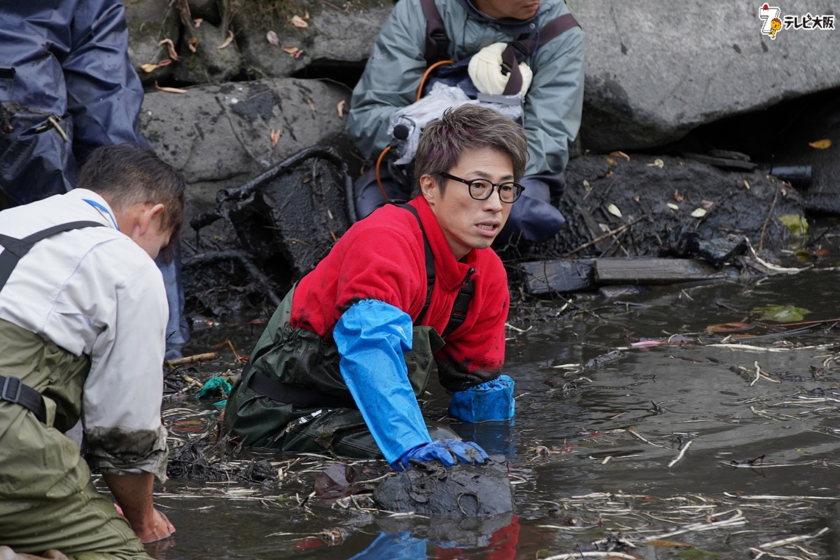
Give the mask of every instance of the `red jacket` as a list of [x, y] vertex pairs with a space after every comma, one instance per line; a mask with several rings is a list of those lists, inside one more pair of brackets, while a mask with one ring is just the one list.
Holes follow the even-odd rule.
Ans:
[[[291, 326], [304, 328], [331, 339], [334, 327], [343, 312], [359, 300], [376, 299], [403, 310], [415, 321], [425, 305], [427, 288], [423, 236], [416, 218], [407, 210], [391, 205], [387, 205], [352, 226], [313, 271], [301, 280], [294, 293]], [[509, 306], [509, 295], [506, 272], [500, 259], [492, 249], [472, 249], [461, 262], [457, 261], [428, 203], [420, 196], [409, 203], [417, 209], [434, 255], [436, 279], [429, 308], [422, 322], [442, 333], [448, 323], [455, 298], [472, 268], [475, 290], [465, 322], [447, 337], [445, 346], [435, 356], [441, 371], [454, 369], [459, 378], [456, 382], [443, 384], [449, 390], [459, 390], [497, 377], [504, 363], [505, 327]]]

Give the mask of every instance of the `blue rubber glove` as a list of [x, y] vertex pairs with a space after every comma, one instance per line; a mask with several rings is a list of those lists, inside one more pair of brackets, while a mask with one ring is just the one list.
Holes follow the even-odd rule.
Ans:
[[408, 451], [401, 457], [399, 462], [391, 465], [397, 470], [402, 470], [401, 466], [408, 466], [411, 459], [424, 462], [438, 460], [446, 466], [455, 466], [456, 460], [466, 464], [482, 464], [489, 458], [486, 452], [475, 443], [451, 439], [438, 439], [431, 443], [422, 445]]
[[448, 412], [450, 416], [473, 423], [477, 422], [512, 419], [515, 413], [515, 401], [513, 397], [514, 382], [508, 375], [501, 375], [497, 379], [483, 383], [465, 390], [453, 393]]
[[341, 316], [332, 333], [340, 355], [340, 372], [378, 446], [388, 463], [394, 465], [406, 452], [432, 442], [409, 380], [404, 355], [412, 346], [413, 325], [410, 316], [397, 308], [378, 300], [364, 300], [355, 304]]

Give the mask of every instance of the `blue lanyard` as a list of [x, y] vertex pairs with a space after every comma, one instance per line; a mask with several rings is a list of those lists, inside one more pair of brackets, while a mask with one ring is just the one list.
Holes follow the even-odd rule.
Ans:
[[87, 199], [82, 200], [87, 203], [93, 207], [98, 209], [106, 213], [111, 220], [118, 232], [119, 231], [119, 227], [110, 211], [103, 205], [93, 200]]

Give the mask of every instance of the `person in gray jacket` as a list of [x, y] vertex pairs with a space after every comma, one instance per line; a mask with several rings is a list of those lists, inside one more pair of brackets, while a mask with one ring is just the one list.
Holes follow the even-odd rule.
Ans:
[[[493, 43], [511, 43], [517, 40], [530, 39], [534, 49], [523, 59], [534, 76], [524, 98], [523, 123], [528, 143], [529, 161], [521, 183], [526, 188], [513, 208], [505, 230], [499, 237], [500, 242], [541, 242], [555, 235], [565, 221], [558, 209], [551, 204], [551, 194], [559, 195], [565, 186], [564, 172], [569, 156], [569, 142], [575, 139], [581, 122], [584, 76], [584, 34], [576, 24], [553, 38], [541, 41], [550, 22], [570, 13], [564, 2], [555, 0], [433, 0], [447, 37], [446, 57], [457, 63], [463, 62]], [[377, 38], [363, 75], [353, 91], [347, 129], [363, 156], [374, 161], [390, 143], [389, 126], [393, 113], [416, 102], [418, 89], [429, 65], [427, 24], [417, 24], [428, 20], [421, 0], [402, 0], [397, 3]], [[384, 198], [376, 179], [375, 169], [372, 165], [356, 184], [356, 203], [359, 216], [363, 217], [382, 204]], [[406, 198], [405, 187], [390, 179], [386, 165], [379, 172], [388, 198]]]

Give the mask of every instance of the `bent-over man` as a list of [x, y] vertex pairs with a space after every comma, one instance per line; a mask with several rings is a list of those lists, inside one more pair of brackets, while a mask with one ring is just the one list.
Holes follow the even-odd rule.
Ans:
[[500, 373], [504, 362], [505, 326], [510, 301], [505, 269], [491, 246], [524, 188], [516, 182], [523, 174], [527, 156], [525, 136], [520, 125], [489, 108], [467, 105], [448, 111], [424, 130], [417, 153], [415, 197], [405, 205], [386, 205], [352, 226], [311, 273], [288, 293], [256, 345], [248, 367], [228, 398], [225, 422], [232, 435], [246, 445], [277, 448], [289, 451], [330, 451], [349, 457], [384, 457], [395, 469], [416, 461], [482, 462], [487, 455], [477, 444], [463, 442], [447, 427], [426, 425], [417, 402], [436, 365], [441, 385], [453, 394], [450, 415], [466, 421], [503, 420], [513, 416], [513, 381]]
[[[22, 553], [44, 554], [52, 548], [75, 558], [147, 558], [142, 543], [160, 540], [175, 531], [165, 516], [153, 507], [152, 492], [154, 479], [165, 480], [167, 454], [166, 433], [160, 418], [167, 304], [163, 280], [154, 259], [171, 248], [180, 230], [184, 212], [184, 183], [174, 170], [150, 152], [127, 144], [97, 148], [82, 168], [76, 190], [0, 212], [0, 543]], [[125, 517], [93, 487], [89, 466], [99, 469]], [[76, 443], [64, 435], [82, 416], [85, 462]]]

